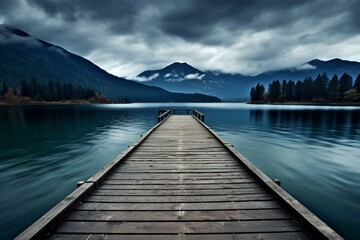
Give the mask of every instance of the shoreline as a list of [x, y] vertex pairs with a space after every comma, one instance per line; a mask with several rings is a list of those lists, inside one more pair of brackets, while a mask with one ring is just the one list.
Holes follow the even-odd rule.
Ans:
[[[324, 103], [302, 102], [280, 102], [264, 103], [254, 102], [256, 103], [248, 102], [235, 102], [238, 103], [243, 103], [251, 105], [282, 105], [287, 106], [292, 105], [301, 106], [299, 105], [308, 106], [322, 106], [353, 107], [360, 107], [360, 102], [356, 102], [350, 103], [349, 102], [343, 103]], [[42, 102], [33, 101], [30, 103], [23, 104], [19, 103], [13, 104], [9, 103], [5, 103], [2, 99], [0, 102], [0, 106], [31, 106], [52, 105], [83, 105], [104, 104], [131, 104], [129, 103], [93, 103], [85, 100], [65, 101], [46, 102], [40, 101]], [[153, 102], [148, 102], [151, 103], [155, 103]], [[222, 102], [225, 103], [229, 103], [227, 102]], [[201, 103], [205, 103], [207, 102], [203, 102]], [[167, 102], [162, 102], [165, 103]], [[180, 102], [183, 103], [185, 102]]]
[[350, 106], [359, 106], [360, 108], [360, 102], [348, 103], [350, 102], [338, 103], [323, 103], [305, 102], [282, 102], [264, 103], [256, 103], [248, 102], [245, 104], [258, 105], [295, 105], [314, 106], [345, 106], [343, 107]]
[[[83, 101], [69, 101], [49, 102], [36, 102], [36, 101], [29, 103], [24, 104], [22, 103], [14, 103], [16, 104], [8, 103], [3, 102], [5, 101], [0, 101], [0, 106], [31, 106], [50, 105], [84, 105], [103, 104], [123, 104], [142, 103], [161, 103], [165, 104], [170, 103], [223, 103], [221, 102], [121, 102], [101, 103], [97, 102], [93, 103], [85, 100]], [[247, 103], [245, 102], [236, 102], [239, 103]], [[224, 102], [227, 103], [229, 102]]]
[[85, 104], [83, 105], [90, 104], [99, 104], [97, 103], [92, 103], [88, 101], [66, 101], [48, 102], [36, 102], [36, 101], [29, 103], [24, 104], [20, 103], [5, 103], [4, 101], [0, 101], [0, 106], [23, 106], [40, 105], [66, 105]]

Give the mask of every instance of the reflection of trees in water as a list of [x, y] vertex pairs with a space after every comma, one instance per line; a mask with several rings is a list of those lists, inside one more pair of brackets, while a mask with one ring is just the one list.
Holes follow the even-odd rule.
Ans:
[[[56, 145], [60, 145], [76, 141], [87, 141], [91, 136], [100, 134], [107, 131], [113, 126], [131, 125], [135, 118], [138, 119], [135, 111], [127, 110], [118, 110], [94, 107], [92, 106], [70, 106], [6, 106], [0, 108], [0, 143], [9, 146], [17, 146], [23, 148], [36, 142], [36, 145], [41, 144], [45, 147], [46, 143], [51, 142]], [[146, 122], [146, 119], [141, 120]]]
[[53, 127], [62, 126], [68, 126], [66, 127], [76, 126], [78, 122], [82, 124], [91, 123], [98, 123], [96, 122], [106, 123], [106, 121], [100, 121], [106, 119], [112, 119], [118, 117], [122, 119], [126, 119], [132, 115], [131, 111], [122, 110], [117, 112], [110, 110], [89, 107], [75, 106], [11, 106], [0, 109], [1, 124], [11, 126], [17, 125], [18, 126], [24, 125], [28, 127], [35, 125], [48, 125]]
[[254, 120], [256, 121], [254, 122], [261, 122], [263, 118], [263, 115], [264, 111], [262, 110], [250, 110], [250, 116], [251, 120], [255, 121]]
[[268, 129], [285, 128], [297, 133], [313, 136], [317, 135], [332, 136], [346, 136], [353, 139], [357, 135], [359, 135], [360, 123], [360, 110], [321, 110], [250, 110], [250, 118], [253, 123], [258, 124], [264, 121]]

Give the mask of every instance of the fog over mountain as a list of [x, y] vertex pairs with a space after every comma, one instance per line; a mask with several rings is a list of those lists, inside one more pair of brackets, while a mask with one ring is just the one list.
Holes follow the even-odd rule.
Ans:
[[328, 60], [337, 58], [360, 61], [360, 1], [354, 0], [345, 1], [341, 0], [305, 0], [301, 1], [275, 0], [249, 0], [245, 1], [233, 0], [158, 0], [154, 1], [142, 0], [75, 1], [65, 0], [13, 0], [9, 1], [0, 1], [0, 24], [5, 23], [25, 31], [38, 38], [62, 47], [73, 53], [84, 57], [114, 75], [131, 79], [147, 69], [160, 69], [175, 61], [186, 62], [203, 71], [207, 70], [255, 76], [264, 72], [292, 68], [314, 59]]
[[186, 63], [175, 62], [159, 70], [148, 70], [141, 73], [134, 79], [138, 81], [151, 86], [157, 86], [175, 92], [181, 92], [192, 93], [197, 92], [216, 96], [225, 100], [246, 100], [249, 96], [250, 88], [259, 83], [264, 84], [266, 87], [272, 80], [294, 80], [292, 81], [302, 80], [306, 77], [310, 77], [314, 78], [319, 74], [325, 73], [330, 77], [336, 74], [340, 77], [342, 74], [347, 73], [355, 79], [360, 72], [360, 63], [352, 61], [348, 61], [340, 59], [334, 59], [327, 61], [315, 59], [294, 67], [282, 70], [265, 72], [255, 76], [248, 76], [240, 74], [228, 74], [217, 71], [202, 71]]
[[171, 93], [161, 88], [148, 86], [121, 78], [108, 73], [83, 57], [73, 54], [63, 48], [49, 43], [34, 37], [27, 33], [21, 30], [8, 25], [0, 25], [0, 81], [4, 82], [10, 87], [20, 88], [19, 87], [22, 80], [30, 81], [33, 77], [40, 83], [47, 84], [49, 80], [56, 81], [63, 83], [70, 83], [74, 86], [80, 86], [87, 87], [106, 95], [115, 101], [121, 101], [125, 99], [130, 101], [143, 102], [197, 102], [210, 101], [208, 102], [220, 101], [216, 98], [199, 94], [187, 94]]
[[[167, 91], [182, 93], [200, 93], [215, 96], [224, 100], [240, 100], [244, 101], [248, 99], [250, 88], [260, 82], [266, 86], [271, 80], [301, 80], [310, 76], [314, 78], [319, 74], [326, 73], [330, 76], [336, 74], [341, 75], [345, 72], [355, 77], [360, 73], [360, 66], [358, 62], [335, 59], [324, 61], [315, 59], [293, 67], [281, 70], [265, 72], [255, 76], [246, 75], [239, 73], [232, 74], [216, 71], [199, 69], [184, 62], [175, 62], [161, 69], [144, 71], [130, 81], [123, 78], [117, 77], [108, 73], [91, 62], [60, 47], [36, 38], [21, 30], [8, 25], [0, 25], [0, 51], [1, 55], [0, 62], [0, 80], [4, 80], [11, 86], [19, 86], [22, 80], [29, 80], [34, 77], [39, 81], [46, 83], [50, 80], [64, 82], [89, 87], [106, 95], [115, 100], [120, 100], [126, 98], [132, 101], [218, 101], [218, 99], [199, 95], [190, 95], [172, 94]], [[152, 87], [143, 86], [145, 84]]]

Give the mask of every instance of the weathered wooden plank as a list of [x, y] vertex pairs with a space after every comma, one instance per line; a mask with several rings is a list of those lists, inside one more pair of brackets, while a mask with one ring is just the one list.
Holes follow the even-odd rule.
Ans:
[[248, 172], [242, 172], [238, 171], [240, 172], [230, 173], [217, 173], [217, 174], [205, 172], [201, 173], [163, 173], [159, 174], [153, 173], [144, 174], [140, 173], [115, 172], [108, 177], [108, 179], [128, 179], [143, 180], [150, 179], [148, 180], [155, 179], [159, 180], [180, 179], [184, 179], [184, 180], [188, 179], [192, 180], [203, 179], [224, 179], [231, 178], [235, 179], [240, 178], [247, 178], [251, 176]]
[[86, 233], [103, 234], [110, 233], [114, 234], [118, 233], [127, 234], [161, 234], [168, 233], [177, 234], [212, 233], [257, 233], [301, 231], [302, 229], [293, 222], [289, 220], [270, 220], [268, 221], [243, 221], [207, 222], [141, 222], [143, 223], [135, 222], [70, 222], [65, 221], [56, 231], [58, 233]]
[[255, 233], [251, 234], [247, 233], [243, 234], [198, 234], [194, 235], [188, 234], [165, 235], [167, 234], [157, 235], [118, 235], [114, 234], [110, 235], [96, 234], [82, 234], [78, 235], [66, 234], [55, 234], [50, 237], [50, 240], [69, 240], [67, 239], [76, 240], [135, 240], [144, 240], [142, 239], [151, 240], [241, 240], [302, 240], [309, 239], [305, 233], [301, 232], [278, 232], [276, 233]]
[[230, 202], [208, 203], [86, 203], [86, 202], [76, 207], [77, 210], [98, 211], [149, 211], [157, 211], [176, 210], [180, 211], [191, 210], [233, 210], [256, 209], [263, 209], [282, 208], [276, 201], [257, 201], [249, 202]]
[[122, 164], [122, 169], [133, 168], [142, 168], [147, 169], [151, 168], [158, 169], [198, 169], [211, 168], [209, 169], [217, 168], [221, 169], [226, 168], [230, 168], [234, 169], [234, 168], [238, 169], [240, 164], [236, 163], [191, 163], [193, 162], [188, 163], [170, 162], [165, 164], [163, 163], [152, 163], [148, 164], [138, 163], [127, 162], [127, 163]]
[[153, 156], [159, 158], [163, 157], [161, 156], [165, 156], [165, 157], [170, 155], [179, 157], [182, 156], [199, 156], [211, 157], [211, 156], [215, 157], [219, 157], [228, 155], [228, 152], [224, 151], [208, 151], [210, 152], [202, 151], [187, 151], [189, 150], [183, 151], [175, 151], [171, 152], [165, 151], [160, 152], [155, 150], [153, 151], [149, 151], [134, 152], [132, 156], [136, 157], [139, 156]]
[[128, 160], [125, 164], [124, 162], [124, 166], [128, 166], [139, 167], [143, 165], [147, 166], [152, 165], [156, 167], [160, 166], [176, 164], [183, 164], [181, 165], [193, 164], [205, 166], [206, 165], [211, 165], [215, 166], [220, 164], [224, 166], [225, 165], [236, 167], [240, 169], [244, 167], [240, 165], [229, 160], [227, 161], [220, 161], [215, 159], [211, 160], [201, 160], [193, 159], [189, 160], [177, 159], [178, 160], [170, 159], [159, 160], [155, 159], [148, 159], [146, 160]]
[[156, 159], [151, 159], [147, 160], [141, 160], [143, 161], [135, 160], [129, 160], [123, 163], [122, 166], [126, 166], [130, 165], [139, 166], [143, 165], [146, 167], [151, 167], [148, 165], [159, 166], [176, 165], [174, 166], [179, 165], [200, 166], [204, 167], [205, 165], [204, 164], [212, 166], [231, 166], [242, 167], [239, 163], [232, 161], [219, 161], [218, 159], [200, 160], [193, 159], [189, 160], [177, 159], [178, 160], [170, 159], [162, 159], [164, 160]]
[[57, 221], [67, 212], [71, 209], [73, 205], [81, 199], [83, 195], [84, 195], [93, 188], [95, 184], [99, 181], [113, 169], [114, 169], [116, 165], [134, 150], [135, 146], [139, 145], [143, 140], [147, 138], [150, 134], [162, 124], [162, 122], [156, 125], [152, 128], [146, 133], [133, 145], [124, 151], [112, 161], [102, 169], [93, 176], [88, 179], [86, 183], [83, 184], [63, 200], [45, 214], [15, 238], [17, 240], [29, 239], [38, 238], [45, 231], [50, 228], [53, 223]]
[[19, 240], [31, 239], [39, 237], [39, 235], [43, 234], [44, 230], [50, 227], [56, 221], [63, 216], [65, 212], [69, 210], [76, 202], [79, 198], [85, 194], [95, 186], [91, 183], [85, 183], [73, 192], [44, 215], [14, 239]]
[[186, 143], [182, 143], [182, 141], [177, 141], [172, 143], [168, 141], [156, 141], [154, 140], [150, 143], [143, 143], [140, 147], [139, 145], [139, 150], [145, 149], [149, 149], [168, 148], [182, 148], [180, 149], [187, 148], [195, 149], [200, 148], [214, 148], [223, 150], [223, 146], [219, 143], [215, 141], [214, 142], [206, 141], [199, 142], [193, 141], [187, 141]]
[[[241, 158], [228, 144], [223, 142], [206, 126], [189, 116], [170, 116], [162, 125], [158, 125], [143, 137], [139, 144], [131, 146], [121, 157], [121, 162], [117, 159], [88, 181], [96, 187], [87, 198], [83, 197], [62, 223], [58, 227], [51, 239], [150, 239], [252, 239], [308, 239], [301, 227], [293, 217], [271, 193], [275, 189], [266, 189], [249, 172], [253, 171], [260, 179], [258, 171], [246, 162], [242, 163]], [[334, 235], [330, 235], [335, 239], [341, 239]], [[266, 182], [273, 180], [266, 179], [265, 184], [272, 185]], [[241, 160], [237, 163], [236, 158]]]
[[153, 160], [165, 160], [169, 161], [172, 160], [188, 160], [186, 161], [197, 160], [203, 161], [207, 160], [212, 161], [217, 160], [220, 162], [223, 160], [230, 160], [234, 162], [231, 156], [223, 155], [208, 155], [204, 154], [194, 155], [184, 155], [186, 154], [181, 155], [177, 155], [167, 154], [168, 155], [145, 154], [136, 156], [132, 155], [127, 159], [132, 160], [148, 160], [146, 161]]
[[[115, 170], [118, 172], [122, 172], [127, 173], [125, 172], [142, 171], [158, 171], [165, 170], [165, 173], [168, 169], [172, 171], [169, 173], [173, 173], [190, 170], [191, 171], [204, 172], [204, 173], [212, 171], [227, 172], [231, 171], [232, 172], [248, 172], [244, 169], [234, 166], [225, 166], [225, 165], [221, 167], [220, 166], [210, 165], [205, 167], [206, 164], [202, 164], [205, 166], [201, 167], [200, 165], [198, 166], [189, 166], [188, 167], [186, 163], [175, 164], [171, 164], [156, 165], [148, 164], [152, 166], [145, 167], [144, 165], [136, 165], [136, 164], [124, 166]], [[178, 168], [172, 168], [172, 165], [175, 165], [180, 167]]]
[[214, 167], [208, 166], [208, 168], [204, 168], [198, 167], [186, 168], [186, 165], [182, 168], [176, 169], [171, 168], [171, 166], [155, 166], [146, 168], [144, 167], [138, 167], [135, 165], [131, 165], [133, 166], [124, 166], [124, 167], [120, 169], [116, 169], [116, 172], [119, 173], [124, 172], [122, 173], [143, 172], [150, 172], [148, 173], [154, 172], [175, 173], [179, 173], [179, 174], [188, 172], [189, 173], [195, 172], [198, 173], [212, 173], [216, 172], [221, 173], [244, 172], [248, 172], [244, 169], [240, 169], [236, 170], [236, 167]]
[[[199, 181], [199, 185], [203, 181], [222, 181], [225, 183], [228, 181], [232, 181], [234, 182], [247, 179], [251, 179], [251, 176], [246, 175], [234, 176], [230, 175], [224, 176], [205, 176], [201, 177], [183, 176], [175, 175], [173, 176], [165, 174], [149, 174], [151, 176], [146, 176], [143, 174], [134, 174], [123, 176], [120, 174], [115, 175], [114, 173], [114, 175], [106, 179], [111, 180], [125, 181], [124, 182], [124, 184], [136, 184], [136, 182], [146, 184], [147, 182], [154, 181], [155, 185], [157, 182], [164, 183], [165, 181], [171, 184], [177, 181], [188, 182], [190, 183], [194, 181]], [[160, 176], [164, 175], [164, 177]]]
[[[151, 163], [160, 164], [180, 163], [187, 163], [206, 164], [220, 164], [218, 163], [227, 164], [225, 163], [235, 164], [233, 160], [210, 159], [163, 159], [153, 159], [149, 158], [151, 159], [127, 159], [126, 164], [153, 164]], [[243, 166], [239, 165], [236, 166], [242, 167]]]
[[[169, 139], [169, 143], [173, 144], [177, 142], [178, 143], [184, 143], [188, 144], [191, 143], [195, 143], [200, 144], [205, 142], [214, 143], [215, 143], [213, 138], [207, 133], [197, 133], [197, 136], [195, 136], [196, 133], [189, 132], [187, 133], [181, 134], [175, 135], [177, 134], [169, 134], [157, 133], [163, 135], [154, 135], [149, 138], [149, 140], [153, 143], [164, 142]], [[186, 136], [187, 135], [191, 135], [194, 137], [193, 138]]]
[[206, 195], [221, 195], [238, 194], [261, 193], [267, 193], [263, 188], [257, 187], [259, 188], [232, 189], [224, 189], [220, 190], [216, 189], [211, 190], [207, 189], [187, 190], [150, 190], [152, 189], [144, 190], [118, 190], [108, 189], [94, 190], [93, 195], [114, 196], [134, 195], [138, 195], [142, 196], [147, 195], [171, 195], [176, 196], [183, 195], [181, 196], [194, 195], [199, 195], [197, 196]]
[[150, 169], [150, 170], [154, 169], [158, 170], [177, 169], [182, 169], [180, 170], [186, 169], [197, 170], [201, 169], [204, 170], [204, 168], [212, 170], [213, 169], [239, 169], [239, 167], [235, 164], [199, 164], [187, 163], [183, 164], [174, 163], [170, 164], [147, 164], [149, 165], [143, 164], [123, 164], [121, 168], [121, 170], [143, 169]]
[[245, 194], [243, 195], [207, 195], [199, 196], [195, 195], [185, 196], [102, 196], [92, 195], [83, 200], [83, 202], [111, 202], [116, 203], [114, 202], [122, 203], [120, 202], [127, 203], [137, 203], [137, 202], [141, 203], [150, 202], [154, 203], [159, 202], [169, 203], [180, 202], [184, 202], [188, 203], [195, 202], [222, 202], [227, 201], [231, 202], [238, 201], [262, 201], [275, 200], [270, 194]]
[[[106, 179], [113, 180], [135, 181], [141, 182], [141, 181], [145, 182], [154, 180], [155, 181], [169, 181], [170, 183], [173, 181], [178, 181], [180, 180], [184, 182], [191, 181], [204, 180], [202, 181], [209, 180], [225, 180], [223, 181], [230, 180], [238, 180], [247, 179], [251, 178], [251, 176], [245, 175], [238, 175], [232, 176], [234, 175], [216, 176], [202, 176], [197, 177], [187, 176], [176, 175], [158, 174], [147, 174], [150, 176], [147, 176], [143, 174], [128, 174], [124, 176], [120, 173], [115, 174], [108, 178]], [[161, 176], [163, 175], [164, 177]]]
[[195, 185], [184, 184], [180, 185], [150, 185], [152, 186], [146, 185], [134, 185], [136, 184], [127, 185], [123, 184], [123, 185], [102, 183], [102, 184], [98, 186], [98, 189], [124, 190], [149, 190], [147, 189], [156, 190], [177, 190], [181, 189], [186, 190], [207, 190], [216, 189], [220, 190], [225, 189], [237, 189], [256, 188], [262, 186], [258, 183], [247, 183], [225, 184], [217, 184]]
[[[165, 166], [156, 168], [157, 167], [139, 168], [135, 167], [137, 166], [130, 166], [119, 169], [116, 169], [116, 172], [120, 173], [121, 172], [130, 172], [128, 173], [135, 172], [157, 172], [162, 173], [160, 172], [179, 173], [186, 173], [186, 172], [190, 173], [194, 172], [199, 173], [204, 173], [209, 172], [213, 173], [216, 172], [220, 173], [224, 172], [226, 173], [237, 172], [241, 172], [241, 168], [240, 170], [236, 170], [236, 167], [222, 167], [224, 168], [217, 167], [213, 167], [209, 166], [206, 169], [198, 167], [186, 168], [185, 166], [182, 168], [176, 169], [172, 169], [169, 165], [169, 167]], [[246, 172], [245, 168], [242, 172]]]
[[235, 160], [228, 156], [216, 157], [209, 157], [204, 155], [204, 157], [198, 156], [194, 157], [192, 156], [188, 157], [184, 157], [168, 156], [166, 158], [154, 157], [146, 157], [148, 156], [140, 157], [133, 157], [131, 156], [127, 158], [130, 161], [153, 161], [157, 160], [162, 161], [196, 161], [194, 160], [203, 161], [216, 161], [220, 162], [227, 161], [233, 161]]
[[239, 168], [235, 166], [214, 166], [210, 165], [205, 168], [204, 164], [202, 167], [201, 165], [195, 166], [188, 166], [188, 164], [171, 164], [167, 165], [163, 164], [165, 165], [156, 165], [158, 166], [153, 165], [146, 167], [145, 166], [141, 167], [134, 165], [132, 165], [124, 166], [120, 169], [124, 171], [141, 170], [176, 170], [183, 170], [181, 171], [188, 170], [211, 170], [209, 171], [216, 170], [234, 170], [239, 171]]
[[234, 149], [230, 144], [226, 143], [211, 129], [203, 123], [198, 121], [198, 123], [208, 130], [215, 138], [219, 140], [229, 152], [251, 172], [253, 173], [256, 178], [266, 186], [266, 189], [276, 195], [280, 200], [287, 207], [292, 210], [302, 223], [305, 224], [313, 230], [317, 238], [334, 239], [344, 239], [326, 224], [299, 202], [295, 199], [265, 174], [261, 171], [245, 157]]
[[192, 150], [196, 150], [197, 148], [201, 148], [202, 150], [206, 150], [206, 148], [210, 148], [210, 149], [214, 148], [217, 150], [224, 150], [223, 146], [219, 143], [214, 141], [215, 142], [205, 141], [200, 142], [192, 141], [190, 140], [185, 143], [181, 143], [182, 141], [183, 140], [179, 141], [171, 143], [172, 142], [159, 141], [153, 140], [151, 144], [143, 143], [140, 147], [139, 145], [139, 150], [151, 150], [163, 148], [167, 148], [172, 149], [172, 148], [176, 149], [180, 148], [181, 149], [185, 148], [189, 148]]
[[198, 152], [204, 153], [208, 151], [210, 152], [223, 153], [225, 154], [226, 152], [223, 148], [219, 147], [205, 147], [207, 146], [201, 147], [194, 147], [188, 146], [190, 147], [186, 147], [179, 145], [181, 146], [173, 147], [167, 147], [169, 146], [163, 147], [139, 147], [139, 149], [138, 150], [145, 153], [153, 153], [158, 151], [161, 152], [165, 152], [170, 154], [175, 153], [175, 154], [187, 152], [188, 153], [200, 153]]
[[174, 222], [185, 221], [230, 221], [263, 220], [277, 220], [292, 219], [292, 216], [284, 210], [280, 209], [267, 209], [263, 210], [238, 210], [216, 211], [74, 211], [67, 216], [66, 220], [69, 221], [125, 221], [170, 221]]
[[[182, 134], [165, 134], [159, 135], [159, 133], [152, 135], [149, 139], [149, 141], [156, 142], [164, 142], [168, 140], [173, 142], [178, 142], [184, 140], [186, 140], [186, 142], [183, 141], [183, 143], [196, 143], [209, 142], [213, 143], [214, 139], [210, 136], [212, 135], [198, 133], [188, 132], [190, 133]], [[192, 137], [192, 138], [188, 136], [187, 135], [193, 136]]]
[[225, 160], [234, 162], [234, 159], [230, 156], [226, 154], [222, 155], [211, 156], [207, 155], [205, 153], [201, 155], [185, 156], [168, 155], [167, 158], [161, 158], [158, 156], [150, 156], [146, 155], [140, 156], [135, 156], [131, 155], [126, 159], [131, 160], [148, 160], [150, 159], [155, 160], [153, 159], [160, 160], [190, 160], [208, 160], [212, 161], [214, 160], [218, 160], [220, 161]]
[[256, 182], [253, 178], [247, 177], [249, 178], [237, 179], [222, 179], [224, 178], [208, 180], [196, 179], [184, 179], [180, 178], [173, 180], [168, 180], [164, 181], [164, 179], [158, 180], [144, 180], [140, 179], [124, 180], [113, 179], [107, 178], [109, 179], [102, 182], [103, 184], [122, 185], [176, 185], [198, 185], [219, 184], [225, 184], [252, 183]]
[[125, 172], [128, 173], [174, 173], [179, 173], [177, 174], [183, 173], [181, 174], [188, 173], [233, 173], [237, 173], [241, 171], [242, 170], [237, 170], [234, 168], [232, 169], [188, 169], [184, 170], [174, 169], [165, 169], [161, 170], [155, 169], [148, 169], [144, 170], [138, 169], [125, 169], [115, 169], [114, 172], [117, 173]]

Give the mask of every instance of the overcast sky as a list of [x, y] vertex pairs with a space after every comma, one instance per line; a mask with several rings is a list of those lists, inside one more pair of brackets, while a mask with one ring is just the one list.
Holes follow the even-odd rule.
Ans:
[[336, 58], [360, 61], [360, 1], [355, 0], [227, 0], [113, 0], [0, 0], [0, 23], [5, 23], [21, 29], [34, 36], [64, 48], [69, 51], [87, 58], [114, 75], [130, 78], [145, 70], [161, 68], [175, 61], [186, 62], [202, 70], [220, 70], [224, 72], [234, 72], [253, 75], [266, 71], [296, 66], [315, 58], [326, 60]]

